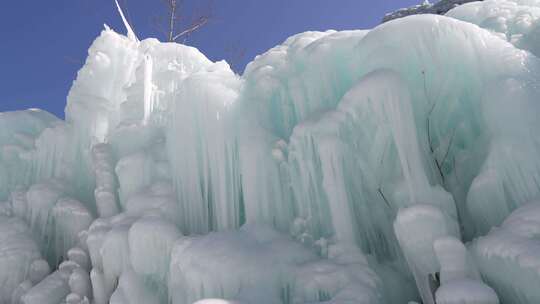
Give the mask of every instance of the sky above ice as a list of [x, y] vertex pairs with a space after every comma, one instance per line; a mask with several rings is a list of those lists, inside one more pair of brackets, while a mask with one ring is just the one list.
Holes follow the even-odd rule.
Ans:
[[[106, 23], [118, 32], [125, 33], [112, 0], [0, 0], [0, 112], [30, 108], [41, 108], [63, 117], [67, 94], [78, 69], [83, 65], [88, 47]], [[244, 66], [257, 55], [280, 43], [293, 34], [309, 30], [321, 30], [334, 29], [338, 30], [371, 28], [377, 25], [386, 12], [423, 2], [419, 0], [209, 0], [184, 0], [188, 17], [196, 12], [211, 10], [212, 18], [209, 24], [189, 37], [186, 43], [197, 47], [212, 60], [226, 59], [232, 62], [236, 70], [243, 71]], [[156, 28], [152, 19], [163, 14], [162, 0], [121, 0], [128, 11], [131, 21], [139, 38], [156, 37], [163, 41], [163, 36]]]

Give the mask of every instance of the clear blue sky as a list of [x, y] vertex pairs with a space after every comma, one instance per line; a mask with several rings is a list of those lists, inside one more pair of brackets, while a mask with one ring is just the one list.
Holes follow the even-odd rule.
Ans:
[[[85, 60], [88, 47], [106, 23], [118, 32], [125, 32], [112, 0], [0, 0], [0, 112], [35, 107], [45, 109], [63, 118], [67, 94], [76, 73]], [[403, 7], [418, 4], [421, 0], [213, 0], [212, 7], [213, 18], [208, 25], [190, 37], [187, 43], [198, 48], [212, 60], [236, 58], [228, 49], [246, 50], [243, 58], [234, 60], [240, 70], [257, 55], [281, 42], [291, 35], [308, 30], [351, 29], [371, 28], [378, 24], [385, 13]], [[162, 0], [123, 0], [139, 38], [156, 37], [163, 38], [153, 25], [152, 18], [163, 13]], [[188, 13], [198, 10], [194, 5], [207, 7], [208, 0], [185, 0]]]

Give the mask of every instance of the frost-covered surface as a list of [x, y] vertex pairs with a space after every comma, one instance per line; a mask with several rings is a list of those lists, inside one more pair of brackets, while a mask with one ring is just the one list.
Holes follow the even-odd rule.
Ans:
[[0, 267], [0, 302], [25, 303], [207, 303], [458, 303], [539, 303], [536, 240], [540, 186], [540, 139], [538, 135], [540, 64], [533, 41], [526, 47], [502, 32], [481, 24], [489, 13], [517, 24], [517, 9], [536, 15], [535, 1], [489, 1], [464, 5], [447, 13], [457, 18], [432, 15], [413, 16], [391, 21], [371, 30], [311, 32], [296, 35], [251, 61], [242, 76], [233, 73], [226, 62], [212, 62], [196, 49], [184, 45], [126, 37], [106, 28], [90, 47], [89, 56], [69, 91], [65, 122], [39, 110], [0, 113]]
[[388, 13], [384, 16], [382, 22], [387, 22], [395, 19], [402, 18], [408, 16], [422, 14], [434, 14], [443, 15], [452, 9], [466, 3], [482, 1], [484, 0], [436, 0], [434, 1], [424, 0], [424, 2], [420, 4], [411, 7], [405, 8], [400, 9], [396, 11]]

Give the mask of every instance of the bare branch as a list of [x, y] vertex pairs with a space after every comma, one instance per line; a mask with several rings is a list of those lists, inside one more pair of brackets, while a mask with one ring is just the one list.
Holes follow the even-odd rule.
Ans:
[[388, 207], [391, 207], [389, 202], [385, 196], [381, 188], [379, 187], [377, 190], [381, 197]]
[[427, 90], [426, 79], [425, 71], [422, 69], [423, 84], [424, 88], [424, 92], [426, 99], [431, 107], [427, 114], [426, 119], [426, 131], [428, 139], [428, 145], [436, 166], [442, 182], [444, 185], [445, 181], [445, 178], [443, 173], [441, 164], [435, 155], [435, 151], [432, 140], [430, 127], [431, 125], [431, 116], [435, 108], [438, 99], [432, 102], [429, 97]]
[[[185, 22], [191, 18], [185, 18], [182, 2], [181, 0], [162, 0], [166, 11], [164, 14], [163, 18], [153, 18], [159, 24], [160, 32], [163, 32], [168, 42], [177, 42], [177, 40], [190, 34], [199, 29], [208, 23], [210, 19], [210, 8], [205, 9], [206, 14], [202, 14], [198, 17], [194, 19], [194, 22]], [[186, 29], [180, 29], [187, 24], [191, 24]]]
[[184, 36], [188, 35], [208, 23], [209, 19], [205, 17], [201, 17], [197, 22], [187, 29], [174, 36], [170, 41], [175, 41], [180, 38]]

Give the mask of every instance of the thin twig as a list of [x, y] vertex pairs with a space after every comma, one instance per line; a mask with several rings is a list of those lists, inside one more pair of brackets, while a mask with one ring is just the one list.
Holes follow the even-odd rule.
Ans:
[[391, 207], [389, 202], [385, 196], [381, 188], [379, 187], [377, 190], [381, 197], [388, 207]]
[[174, 31], [174, 27], [176, 16], [176, 7], [177, 3], [176, 0], [170, 0], [169, 3], [169, 8], [170, 12], [169, 19], [169, 30], [168, 41], [170, 42], [174, 41], [173, 38]]
[[188, 26], [184, 30], [180, 30], [182, 25], [190, 22], [185, 21], [191, 19], [183, 17], [183, 6], [181, 0], [162, 0], [166, 9], [166, 13], [164, 14], [164, 18], [156, 18], [153, 20], [160, 24], [160, 32], [164, 33], [168, 42], [177, 42], [181, 38], [189, 35], [207, 24], [211, 18], [210, 8], [206, 9], [206, 14], [201, 14]]
[[443, 158], [441, 161], [441, 164], [444, 164], [446, 160], [450, 150], [453, 143], [453, 139], [454, 139], [456, 131], [455, 127], [452, 134], [452, 135], [448, 144], [447, 149]]

